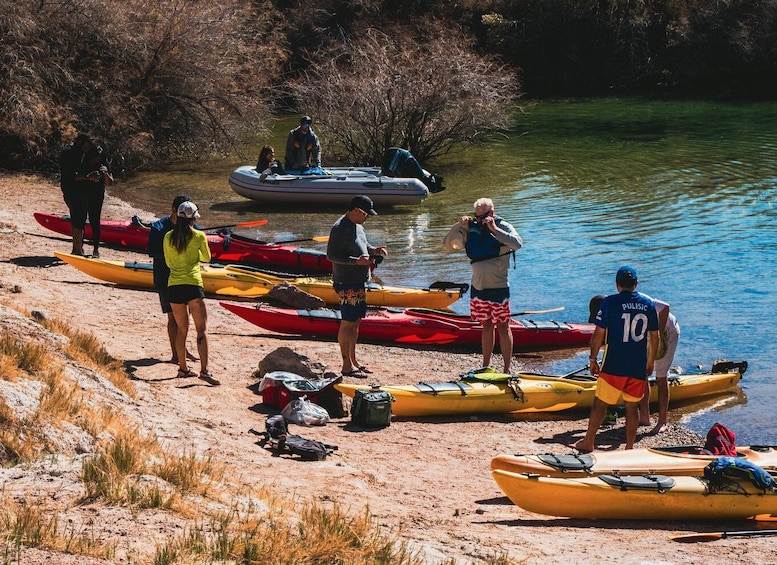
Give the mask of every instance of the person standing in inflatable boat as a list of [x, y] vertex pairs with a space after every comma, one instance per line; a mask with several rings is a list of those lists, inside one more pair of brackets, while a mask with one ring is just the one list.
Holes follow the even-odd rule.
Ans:
[[321, 168], [321, 149], [319, 139], [312, 129], [312, 117], [305, 115], [300, 120], [300, 125], [290, 131], [287, 139], [285, 159], [285, 167], [286, 171], [304, 171], [311, 168]]
[[474, 204], [474, 217], [462, 216], [445, 237], [444, 244], [447, 251], [465, 251], [470, 261], [472, 272], [470, 299], [470, 318], [483, 324], [482, 339], [483, 367], [490, 366], [495, 340], [495, 330], [499, 337], [499, 345], [504, 364], [504, 373], [510, 373], [513, 347], [513, 337], [509, 326], [511, 318], [508, 272], [510, 257], [514, 252], [522, 247], [522, 239], [514, 227], [496, 215], [492, 199], [480, 198]]

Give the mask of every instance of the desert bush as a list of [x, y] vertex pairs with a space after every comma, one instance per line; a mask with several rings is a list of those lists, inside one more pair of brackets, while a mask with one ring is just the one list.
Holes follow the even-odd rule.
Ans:
[[2, 378], [9, 379], [16, 375], [20, 370], [30, 373], [36, 373], [48, 365], [51, 361], [51, 356], [46, 346], [31, 339], [22, 340], [3, 330], [0, 334], [0, 364]]
[[[107, 543], [99, 541], [91, 531], [76, 531], [70, 526], [61, 527], [56, 515], [51, 515], [50, 510], [43, 507], [38, 499], [25, 497], [18, 501], [6, 496], [0, 503], [0, 534], [6, 541], [6, 550], [12, 545], [19, 556], [23, 547], [43, 547], [67, 553], [100, 557], [111, 559], [115, 554], [116, 544], [112, 542]], [[18, 558], [13, 563], [22, 562]], [[12, 563], [6, 559], [3, 563]]]
[[328, 149], [336, 158], [342, 154], [350, 164], [379, 163], [386, 148], [396, 146], [407, 149], [423, 162], [448, 152], [457, 144], [482, 141], [489, 131], [508, 125], [507, 102], [517, 95], [517, 85], [514, 77], [495, 61], [478, 55], [473, 51], [469, 40], [463, 33], [434, 26], [422, 42], [412, 29], [394, 29], [390, 35], [373, 29], [358, 40], [318, 54], [303, 79], [292, 87], [305, 110], [315, 114], [325, 130]]
[[0, 166], [37, 166], [56, 171], [56, 157], [64, 142], [72, 140], [77, 131], [87, 131], [106, 142], [115, 169], [145, 167], [162, 158], [228, 149], [246, 132], [260, 129], [272, 110], [263, 95], [278, 76], [283, 57], [283, 39], [277, 38], [271, 21], [259, 15], [271, 2], [186, 0], [75, 0], [63, 3], [20, 0], [1, 2], [4, 17], [0, 17], [0, 76], [0, 139], [5, 149], [0, 155]]
[[40, 324], [51, 331], [67, 336], [69, 342], [62, 350], [74, 359], [96, 370], [118, 388], [133, 398], [136, 393], [134, 385], [128, 376], [121, 362], [109, 354], [100, 340], [94, 334], [74, 328], [67, 322], [58, 318], [42, 319]]

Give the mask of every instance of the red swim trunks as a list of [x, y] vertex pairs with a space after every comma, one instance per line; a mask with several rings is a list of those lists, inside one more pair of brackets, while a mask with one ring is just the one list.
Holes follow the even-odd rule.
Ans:
[[616, 405], [622, 400], [626, 402], [639, 402], [646, 392], [646, 381], [641, 379], [612, 375], [604, 372], [600, 372], [597, 382], [597, 386], [595, 395], [603, 402], [610, 405]]

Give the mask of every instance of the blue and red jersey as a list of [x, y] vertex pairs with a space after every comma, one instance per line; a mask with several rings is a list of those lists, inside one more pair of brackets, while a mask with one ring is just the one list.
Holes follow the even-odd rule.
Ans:
[[651, 298], [636, 291], [625, 290], [604, 299], [594, 321], [595, 325], [606, 330], [606, 349], [601, 370], [613, 375], [638, 378], [643, 380], [647, 378], [646, 372], [648, 349], [648, 331], [658, 331], [659, 325], [656, 309]]

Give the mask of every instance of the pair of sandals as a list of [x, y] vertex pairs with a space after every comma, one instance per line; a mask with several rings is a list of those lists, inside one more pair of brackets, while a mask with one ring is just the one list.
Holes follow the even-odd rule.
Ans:
[[202, 371], [198, 374], [193, 371], [189, 369], [178, 369], [177, 378], [189, 378], [196, 377], [206, 382], [211, 385], [215, 386], [220, 385], [220, 381], [217, 380], [210, 372], [206, 371]]
[[365, 378], [374, 372], [365, 366], [359, 366], [358, 368], [353, 370], [341, 373], [342, 375], [348, 377]]

